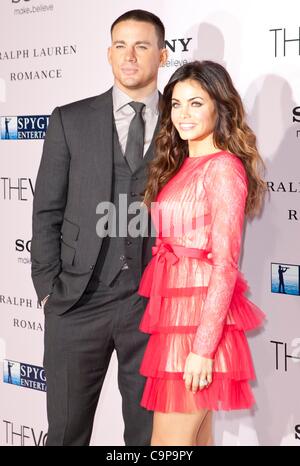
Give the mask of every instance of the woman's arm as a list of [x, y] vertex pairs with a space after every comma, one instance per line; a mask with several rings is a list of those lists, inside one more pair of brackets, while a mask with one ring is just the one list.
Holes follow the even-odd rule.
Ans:
[[242, 163], [236, 156], [226, 155], [212, 160], [205, 176], [204, 185], [208, 198], [211, 214], [211, 236], [212, 270], [208, 286], [207, 295], [202, 313], [201, 320], [193, 344], [193, 352], [205, 358], [213, 358], [222, 335], [224, 324], [231, 300], [236, 281], [238, 270], [238, 266], [244, 219], [244, 212], [247, 193], [247, 177], [245, 169]]

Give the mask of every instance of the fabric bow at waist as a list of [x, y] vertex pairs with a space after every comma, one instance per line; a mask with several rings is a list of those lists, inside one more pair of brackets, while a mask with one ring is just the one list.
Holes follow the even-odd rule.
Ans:
[[151, 261], [153, 263], [150, 265], [152, 272], [151, 283], [150, 300], [148, 304], [148, 310], [151, 316], [151, 325], [155, 325], [158, 321], [162, 298], [163, 284], [167, 264], [173, 265], [177, 263], [180, 257], [187, 257], [205, 260], [205, 261], [210, 262], [207, 256], [210, 252], [204, 249], [190, 248], [182, 246], [165, 243], [159, 239], [157, 239], [156, 245], [152, 247], [152, 253], [153, 257]]

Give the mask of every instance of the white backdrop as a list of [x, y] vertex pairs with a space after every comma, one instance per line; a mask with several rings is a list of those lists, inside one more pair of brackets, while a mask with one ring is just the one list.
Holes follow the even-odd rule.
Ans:
[[[0, 29], [0, 113], [1, 121], [0, 158], [1, 170], [0, 205], [1, 211], [0, 274], [0, 445], [26, 445], [43, 444], [47, 429], [44, 392], [8, 383], [8, 361], [12, 361], [12, 376], [17, 376], [18, 363], [41, 367], [43, 352], [43, 313], [38, 307], [30, 275], [30, 257], [31, 219], [33, 190], [42, 150], [43, 139], [24, 139], [24, 132], [16, 139], [5, 140], [5, 117], [9, 117], [8, 128], [13, 129], [17, 117], [49, 115], [56, 106], [101, 93], [112, 85], [112, 75], [106, 56], [110, 40], [110, 25], [121, 13], [134, 8], [148, 9], [158, 15], [165, 24], [169, 51], [169, 63], [160, 71], [159, 86], [161, 91], [174, 70], [183, 63], [195, 59], [212, 59], [226, 66], [244, 100], [250, 124], [257, 133], [261, 153], [267, 166], [267, 178], [270, 188], [262, 217], [246, 225], [241, 268], [251, 287], [250, 298], [267, 313], [268, 320], [263, 330], [248, 335], [258, 379], [253, 385], [257, 406], [251, 411], [216, 413], [214, 424], [216, 445], [300, 445], [300, 416], [299, 393], [300, 386], [299, 223], [300, 162], [299, 158], [300, 138], [300, 11], [299, 0], [264, 2], [253, 0], [247, 3], [236, 0], [201, 2], [197, 0], [177, 0], [127, 1], [77, 0], [1, 0]], [[121, 415], [121, 401], [117, 386], [117, 363], [113, 355], [97, 411], [92, 440], [92, 445], [122, 445], [123, 422]], [[278, 263], [290, 267], [286, 280], [286, 294], [278, 293], [275, 280], [271, 289], [271, 263], [275, 279]], [[41, 121], [35, 118], [32, 128], [42, 130]]]

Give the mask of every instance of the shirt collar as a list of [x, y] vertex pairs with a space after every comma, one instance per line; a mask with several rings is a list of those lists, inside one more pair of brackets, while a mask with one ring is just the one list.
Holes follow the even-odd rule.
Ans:
[[[114, 83], [112, 92], [113, 102], [113, 108], [116, 113], [127, 104], [132, 101], [132, 98], [128, 96], [125, 92], [118, 88]], [[141, 100], [146, 106], [146, 110], [149, 108], [154, 114], [158, 114], [159, 93], [157, 89], [155, 91]]]

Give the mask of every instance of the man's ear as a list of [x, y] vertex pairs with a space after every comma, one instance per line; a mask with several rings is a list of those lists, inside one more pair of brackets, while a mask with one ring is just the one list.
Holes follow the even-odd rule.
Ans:
[[111, 64], [111, 47], [108, 47], [107, 52], [107, 56], [109, 64]]
[[160, 62], [160, 66], [162, 66], [167, 62], [168, 58], [168, 50], [165, 48], [164, 47], [161, 51]]

